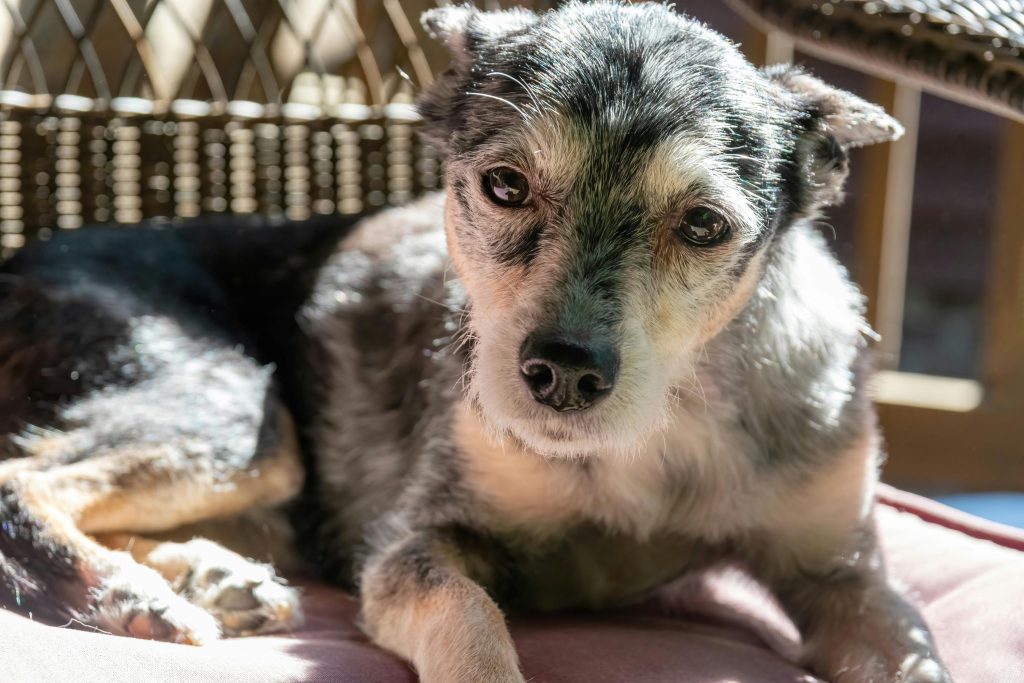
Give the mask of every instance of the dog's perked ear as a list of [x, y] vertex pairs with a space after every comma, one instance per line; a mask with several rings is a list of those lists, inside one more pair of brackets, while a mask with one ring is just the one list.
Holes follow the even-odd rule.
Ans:
[[443, 7], [423, 12], [421, 23], [430, 36], [445, 43], [451, 52], [452, 59], [450, 67], [438, 77], [436, 81], [418, 97], [417, 107], [424, 120], [423, 135], [443, 153], [447, 152], [447, 136], [457, 122], [452, 119], [457, 100], [471, 78], [471, 72], [477, 63], [480, 47], [489, 43], [495, 43], [536, 23], [538, 16], [528, 10], [516, 9], [483, 12], [468, 5]]
[[776, 65], [765, 70], [766, 75], [784, 90], [787, 106], [797, 109], [797, 120], [800, 130], [797, 141], [797, 160], [808, 194], [805, 210], [811, 214], [815, 208], [838, 203], [842, 198], [842, 187], [848, 173], [847, 154], [848, 149], [899, 139], [904, 131], [903, 127], [880, 107], [864, 100], [851, 93], [834, 87], [792, 65]]

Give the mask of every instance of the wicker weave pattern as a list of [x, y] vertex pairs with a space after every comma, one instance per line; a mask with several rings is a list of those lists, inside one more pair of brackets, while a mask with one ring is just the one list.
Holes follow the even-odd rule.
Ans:
[[[414, 135], [417, 119], [411, 105], [414, 94], [448, 60], [444, 47], [424, 39], [417, 16], [435, 0], [64, 0], [3, 0], [0, 18], [0, 255], [7, 255], [32, 238], [94, 222], [131, 223], [154, 216], [184, 217], [213, 212], [285, 214], [294, 218], [337, 212], [354, 213], [402, 202], [441, 183], [438, 155]], [[515, 2], [543, 9], [551, 2]]]
[[439, 165], [434, 152], [413, 138], [414, 119], [408, 107], [392, 106], [377, 115], [367, 107], [344, 119], [320, 117], [313, 119], [153, 116], [109, 116], [106, 112], [81, 114], [13, 110], [0, 123], [0, 230], [5, 247], [16, 248], [34, 231], [45, 237], [52, 228], [75, 228], [86, 222], [134, 222], [153, 216], [187, 217], [209, 212], [266, 213], [302, 218], [314, 213], [357, 213], [372, 207], [405, 202], [416, 193], [439, 186]]
[[770, 24], [830, 51], [834, 49], [852, 61], [868, 61], [885, 70], [900, 72], [904, 76], [915, 77], [941, 90], [950, 89], [958, 96], [970, 98], [1010, 116], [1024, 119], [1024, 0], [833, 0], [827, 3], [816, 0], [728, 0], [735, 6], [751, 10]]
[[422, 83], [429, 82], [431, 66], [419, 42], [421, 36], [415, 15], [435, 3], [429, 0], [203, 0], [5, 0], [0, 17], [4, 103], [19, 106], [47, 107], [58, 96], [80, 107], [88, 105], [81, 98], [96, 100], [95, 106], [105, 107], [118, 98], [143, 98], [156, 113], [167, 110], [175, 100], [211, 101], [220, 107], [237, 100], [276, 105], [297, 99], [319, 104], [353, 101], [379, 105], [391, 100], [396, 93], [396, 65]]

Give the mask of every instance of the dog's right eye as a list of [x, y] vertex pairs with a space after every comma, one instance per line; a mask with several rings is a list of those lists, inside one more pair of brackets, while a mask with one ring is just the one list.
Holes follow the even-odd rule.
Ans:
[[502, 206], [521, 206], [529, 196], [529, 185], [525, 175], [509, 167], [497, 167], [486, 172], [483, 179], [484, 190], [490, 199], [495, 203]]
[[696, 206], [685, 213], [676, 231], [685, 239], [698, 246], [707, 246], [717, 241], [728, 232], [728, 224], [723, 216], [713, 209], [702, 206]]

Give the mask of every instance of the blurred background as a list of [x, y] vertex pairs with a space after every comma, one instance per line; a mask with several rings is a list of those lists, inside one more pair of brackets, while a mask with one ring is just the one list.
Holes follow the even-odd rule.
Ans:
[[[174, 219], [215, 212], [284, 214], [295, 219], [322, 213], [359, 213], [402, 202], [442, 184], [441, 161], [415, 135], [414, 93], [446, 64], [446, 52], [423, 35], [417, 16], [432, 0], [8, 0], [0, 17], [0, 254], [6, 257], [29, 241], [94, 222], [134, 223], [153, 216]], [[755, 64], [794, 60], [824, 79], [881, 104], [903, 121], [909, 133], [902, 141], [854, 152], [846, 204], [832, 209], [820, 227], [870, 300], [869, 317], [882, 336], [876, 393], [890, 453], [885, 480], [1005, 522], [1024, 526], [1024, 443], [1024, 117], [1003, 116], [969, 97], [953, 99], [924, 92], [914, 78], [885, 76], [848, 58], [835, 60], [828, 41], [814, 32], [800, 43], [743, 11], [742, 3], [681, 0], [675, 6], [736, 41]], [[849, 11], [870, 18], [888, 3], [847, 1], [806, 4], [820, 26]], [[1024, 45], [1024, 30], [1013, 26], [996, 49]], [[477, 2], [483, 8], [524, 4], [543, 10], [555, 2]], [[907, 10], [903, 33], [910, 37], [923, 16]]]

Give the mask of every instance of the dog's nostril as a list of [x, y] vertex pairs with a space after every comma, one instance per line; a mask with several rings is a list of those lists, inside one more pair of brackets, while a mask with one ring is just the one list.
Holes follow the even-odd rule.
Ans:
[[615, 350], [604, 340], [587, 339], [580, 336], [547, 332], [533, 334], [525, 340], [520, 351], [520, 370], [524, 381], [535, 400], [560, 412], [587, 409], [609, 395], [615, 382], [618, 360]]
[[579, 380], [577, 384], [578, 391], [584, 399], [592, 400], [610, 388], [601, 376], [594, 374], [585, 374]]
[[543, 395], [553, 390], [556, 382], [555, 372], [551, 366], [542, 362], [534, 361], [525, 363], [522, 368], [522, 373], [531, 390], [538, 395]]

